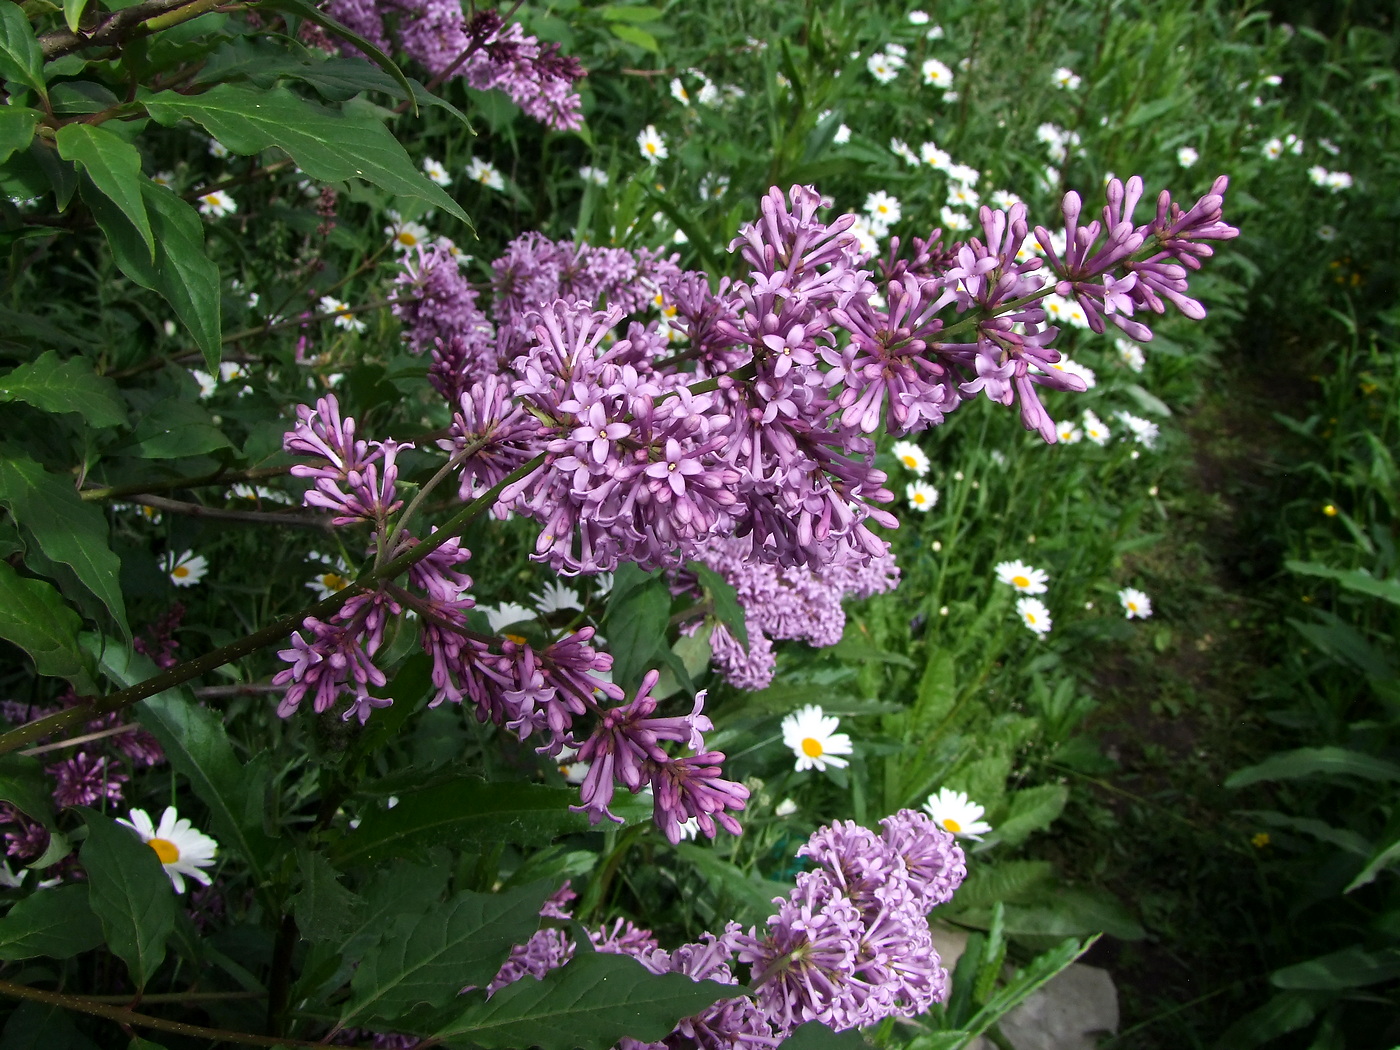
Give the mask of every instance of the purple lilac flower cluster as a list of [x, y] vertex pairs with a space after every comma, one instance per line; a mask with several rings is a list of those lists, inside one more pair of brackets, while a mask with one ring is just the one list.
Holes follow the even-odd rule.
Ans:
[[[437, 78], [460, 77], [477, 90], [502, 90], [529, 116], [555, 130], [576, 130], [582, 126], [581, 100], [573, 85], [586, 74], [579, 62], [559, 53], [557, 45], [543, 45], [533, 36], [526, 34], [518, 23], [507, 25], [496, 10], [481, 10], [467, 18], [459, 0], [327, 0], [323, 5], [328, 13], [381, 49], [391, 51], [391, 36], [405, 52]], [[322, 34], [317, 34], [318, 44], [336, 46]]]
[[771, 684], [775, 663], [773, 640], [802, 640], [815, 647], [834, 646], [841, 638], [847, 621], [842, 603], [845, 598], [863, 598], [895, 589], [900, 572], [891, 553], [862, 564], [851, 562], [816, 571], [803, 566], [786, 568], [746, 558], [745, 542], [732, 537], [714, 540], [698, 559], [720, 574], [735, 588], [737, 601], [744, 611], [748, 645], [747, 650], [722, 622], [714, 625], [710, 640], [716, 666], [730, 683], [745, 690], [759, 690]]
[[[410, 567], [407, 587], [385, 581], [356, 592], [325, 621], [309, 615], [280, 656], [289, 665], [274, 676], [273, 683], [288, 686], [278, 710], [286, 718], [309, 696], [316, 712], [327, 711], [349, 696], [342, 718], [366, 721], [371, 711], [394, 702], [369, 692], [387, 683], [373, 659], [382, 646], [388, 617], [410, 609], [420, 617], [422, 645], [432, 660], [433, 704], [471, 700], [479, 717], [513, 731], [520, 739], [539, 738], [538, 751], [556, 758], [568, 749], [592, 767], [581, 788], [581, 808], [595, 823], [605, 817], [620, 821], [609, 808], [618, 784], [635, 794], [651, 790], [656, 823], [674, 843], [692, 819], [711, 838], [721, 826], [737, 834], [740, 825], [728, 811], [743, 809], [748, 790], [721, 777], [724, 754], [706, 749], [703, 734], [714, 727], [703, 713], [705, 693], [698, 694], [688, 715], [657, 716], [658, 700], [650, 695], [659, 675], [650, 671], [631, 701], [606, 676], [613, 657], [592, 647], [592, 626], [566, 634], [539, 650], [523, 638], [484, 635], [468, 627], [471, 579], [458, 568], [471, 554], [454, 536]], [[419, 543], [388, 521], [399, 502], [392, 459], [396, 446], [357, 439], [354, 419], [341, 415], [336, 398], [327, 395], [314, 410], [301, 406], [297, 425], [285, 438], [285, 449], [320, 460], [292, 468], [295, 475], [313, 480], [306, 503], [338, 510], [337, 524], [364, 523], [374, 527], [373, 549], [396, 557]], [[462, 397], [464, 413], [480, 403], [499, 403], [504, 391], [493, 377]], [[581, 717], [593, 720], [589, 732], [576, 724]]]
[[[131, 770], [158, 765], [166, 759], [157, 739], [138, 727], [122, 727], [120, 713], [112, 712], [86, 722], [80, 735], [109, 734], [76, 748], [69, 757], [45, 765], [45, 771], [52, 779], [52, 799], [56, 808], [83, 805], [114, 806], [122, 802]], [[4, 837], [6, 855], [26, 864], [40, 857], [49, 847], [49, 834], [44, 826], [7, 803], [0, 803], [0, 830]], [[0, 718], [12, 725], [22, 725], [79, 704], [79, 698], [70, 691], [61, 696], [57, 706], [41, 708], [13, 701], [0, 701]], [[173, 646], [169, 636], [184, 611], [173, 612], [153, 627], [151, 633]]]
[[[838, 822], [817, 830], [799, 852], [818, 866], [797, 876], [797, 886], [788, 896], [773, 899], [777, 909], [762, 932], [729, 922], [721, 934], [705, 933], [700, 940], [666, 952], [650, 933], [622, 920], [587, 934], [596, 950], [633, 956], [654, 973], [683, 973], [694, 979], [739, 985], [735, 962], [749, 965], [748, 984], [754, 995], [723, 1000], [680, 1022], [670, 1036], [652, 1045], [624, 1039], [620, 1050], [681, 1050], [698, 1046], [711, 1050], [772, 1050], [800, 1024], [817, 1020], [836, 1030], [872, 1025], [887, 1017], [914, 1017], [947, 998], [949, 980], [932, 942], [927, 912], [949, 900], [966, 875], [965, 858], [954, 837], [921, 812], [906, 809], [882, 820], [879, 833], [850, 822]], [[561, 929], [548, 925], [515, 949], [488, 988], [489, 993], [526, 977], [540, 979], [572, 958], [576, 946]], [[548, 903], [542, 915], [561, 921], [569, 919], [567, 889]]]

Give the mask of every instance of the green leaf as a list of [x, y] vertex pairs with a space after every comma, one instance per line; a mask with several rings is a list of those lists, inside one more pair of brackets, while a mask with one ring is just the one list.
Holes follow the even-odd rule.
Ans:
[[659, 43], [653, 35], [633, 25], [628, 24], [610, 23], [609, 28], [614, 35], [621, 40], [655, 54], [660, 54]]
[[1008, 813], [995, 828], [994, 834], [998, 840], [1009, 845], [1016, 845], [1023, 842], [1033, 833], [1047, 828], [1063, 811], [1069, 796], [1069, 789], [1066, 785], [1052, 784], [1033, 787], [1016, 792], [1010, 797]]
[[1169, 417], [1173, 414], [1167, 404], [1138, 384], [1129, 382], [1124, 388], [1137, 402], [1144, 411], [1163, 417]]
[[166, 940], [175, 926], [175, 895], [170, 881], [155, 851], [130, 830], [85, 807], [77, 807], [90, 831], [81, 849], [81, 860], [90, 882], [90, 906], [100, 920], [110, 950], [126, 962], [135, 986], [142, 989], [164, 958]]
[[410, 856], [436, 846], [459, 847], [467, 843], [506, 842], [522, 845], [543, 845], [562, 834], [583, 832], [589, 829], [587, 817], [568, 808], [579, 801], [576, 791], [526, 783], [489, 783], [463, 776], [402, 795], [395, 809], [373, 809], [363, 817], [361, 825], [332, 848], [333, 857], [340, 863], [374, 863], [391, 858]]
[[[712, 621], [706, 620], [691, 634], [682, 633], [668, 651], [657, 654], [665, 664], [650, 694], [658, 699], [664, 699], [678, 692], [684, 687], [693, 687], [693, 679], [707, 668], [712, 656], [711, 636], [715, 626]], [[686, 683], [682, 683], [680, 672], [684, 672]]]
[[295, 916], [299, 931], [306, 940], [313, 943], [335, 940], [354, 926], [360, 902], [356, 896], [338, 883], [339, 875], [323, 854], [301, 847], [297, 852], [297, 863], [301, 880], [301, 889], [290, 900], [289, 904]]
[[1262, 781], [1292, 779], [1314, 775], [1335, 776], [1355, 776], [1373, 780], [1400, 780], [1400, 765], [1375, 756], [1335, 746], [1313, 748], [1303, 748], [1274, 754], [1261, 763], [1235, 772], [1226, 779], [1225, 787], [1235, 789]]
[[769, 880], [756, 873], [745, 872], [723, 858], [714, 850], [681, 841], [675, 848], [679, 856], [689, 865], [695, 868], [712, 888], [726, 892], [738, 904], [738, 911], [730, 917], [745, 923], [761, 924], [775, 912], [774, 898], [786, 897], [792, 889], [791, 884]]
[[433, 1033], [451, 1046], [497, 1048], [537, 1046], [545, 1050], [604, 1050], [625, 1036], [644, 1042], [658, 1041], [671, 1032], [679, 1020], [693, 1015], [720, 999], [734, 998], [738, 988], [709, 981], [694, 981], [681, 974], [652, 975], [638, 960], [615, 954], [585, 951], [539, 981], [521, 980], [502, 988], [488, 1002], [476, 1002], [454, 1021]]
[[84, 357], [74, 357], [63, 360], [51, 349], [32, 362], [18, 366], [0, 379], [0, 401], [20, 400], [51, 413], [78, 412], [90, 426], [100, 428], [124, 425], [127, 420], [126, 409], [113, 380], [95, 374], [90, 363]]
[[15, 903], [6, 916], [0, 920], [0, 960], [13, 961], [42, 955], [57, 959], [65, 959], [96, 947], [103, 942], [103, 928], [89, 906], [89, 887], [85, 884], [72, 884], [46, 890], [39, 890]]
[[1314, 1019], [1318, 1008], [1330, 998], [1314, 992], [1287, 991], [1274, 996], [1269, 1002], [1232, 1024], [1214, 1044], [1215, 1050], [1248, 1050], [1303, 1027]]
[[820, 1021], [811, 1021], [798, 1026], [779, 1046], [779, 1050], [860, 1050], [867, 1045], [859, 1028], [849, 1028], [839, 1034]]
[[147, 252], [141, 233], [107, 196], [84, 188], [84, 199], [107, 239], [118, 267], [134, 282], [163, 296], [198, 343], [210, 372], [217, 371], [221, 353], [220, 305], [222, 288], [219, 269], [206, 253], [202, 220], [194, 208], [172, 192], [146, 179], [140, 185], [157, 250], [154, 261]]
[[950, 906], [959, 910], [987, 908], [999, 901], [1010, 902], [1025, 898], [1027, 894], [1042, 886], [1051, 879], [1053, 870], [1049, 862], [1021, 860], [976, 865], [958, 889]]
[[63, 10], [65, 21], [71, 32], [78, 33], [83, 13], [88, 0], [63, 0]]
[[[269, 864], [278, 844], [263, 827], [264, 796], [271, 778], [267, 753], [261, 753], [250, 761], [236, 755], [218, 713], [197, 705], [170, 691], [144, 699], [137, 707], [137, 720], [158, 739], [173, 769], [187, 778], [195, 794], [210, 810], [211, 831], [224, 847], [234, 850], [246, 861], [257, 883], [265, 881]], [[147, 676], [128, 675], [136, 681]]]
[[42, 675], [66, 678], [81, 693], [93, 693], [95, 689], [86, 661], [74, 642], [82, 625], [81, 617], [66, 605], [56, 589], [46, 582], [19, 576], [6, 561], [0, 560], [0, 636], [28, 653], [34, 661], [37, 672]]
[[606, 20], [633, 23], [644, 23], [654, 21], [662, 17], [664, 12], [659, 8], [647, 6], [614, 6], [610, 5], [599, 9], [598, 13]]
[[[1059, 887], [1045, 904], [1007, 904], [1005, 911], [1005, 929], [1008, 934], [1027, 936], [1076, 936], [1103, 932], [1124, 941], [1141, 940], [1147, 933], [1127, 908], [1109, 895], [1080, 888]], [[972, 924], [975, 917], [967, 916], [965, 920]]]
[[47, 99], [47, 87], [43, 74], [43, 54], [33, 29], [22, 8], [16, 3], [0, 4], [0, 79], [12, 81], [34, 89]]
[[1349, 590], [1383, 599], [1394, 604], [1400, 605], [1400, 581], [1379, 579], [1361, 570], [1343, 570], [1313, 562], [1286, 560], [1285, 565], [1289, 571], [1305, 575], [1333, 579]]
[[605, 617], [606, 632], [614, 659], [612, 672], [614, 681], [629, 692], [637, 687], [646, 671], [656, 663], [659, 651], [666, 647], [666, 634], [671, 604], [670, 589], [660, 575], [655, 574], [617, 599], [609, 602]]
[[264, 91], [225, 82], [200, 95], [188, 96], [163, 91], [143, 100], [148, 112], [157, 122], [170, 126], [185, 118], [200, 124], [233, 152], [252, 155], [273, 146], [283, 149], [310, 178], [324, 182], [341, 182], [360, 177], [394, 194], [422, 199], [466, 222], [470, 220], [457, 203], [417, 168], [406, 151], [369, 107], [349, 104], [342, 110], [330, 109], [305, 100], [282, 87]]
[[738, 602], [736, 590], [731, 583], [720, 574], [699, 562], [691, 562], [687, 566], [696, 576], [716, 616], [747, 651], [749, 642], [744, 611]]
[[369, 40], [353, 31], [308, 0], [264, 0], [254, 6], [258, 9], [279, 10], [289, 12], [314, 23], [334, 35], [351, 43], [393, 78], [406, 94], [411, 94], [410, 83], [398, 65]]
[[0, 1041], [0, 1050], [98, 1050], [97, 1045], [78, 1031], [73, 1021], [74, 1013], [61, 1006], [23, 1000], [6, 1021]]
[[1377, 952], [1367, 952], [1356, 944], [1347, 948], [1274, 971], [1270, 976], [1270, 983], [1281, 989], [1333, 991], [1365, 986], [1389, 980], [1400, 975], [1400, 949], [1387, 949]]
[[119, 207], [141, 236], [153, 262], [156, 250], [154, 236], [145, 206], [142, 186], [147, 180], [141, 171], [141, 155], [135, 147], [102, 126], [73, 121], [57, 130], [56, 141], [60, 156], [79, 165], [87, 174], [97, 189]]
[[1369, 857], [1375, 852], [1370, 841], [1353, 830], [1335, 827], [1323, 821], [1312, 818], [1296, 817], [1273, 811], [1241, 811], [1241, 815], [1253, 817], [1273, 827], [1282, 828], [1308, 835], [1362, 857]]
[[70, 481], [48, 472], [37, 462], [11, 450], [0, 449], [0, 504], [7, 508], [18, 523], [34, 537], [46, 557], [71, 567], [79, 581], [103, 603], [125, 636], [130, 636], [123, 596], [119, 583], [120, 561], [108, 546], [108, 525], [101, 509], [79, 498]]
[[[10, 804], [30, 818], [52, 830], [54, 823], [54, 812], [50, 794], [51, 788], [43, 770], [43, 764], [36, 758], [13, 752], [0, 756], [0, 800]], [[0, 596], [0, 609], [7, 603]]]
[[14, 106], [2, 106], [0, 110], [0, 163], [4, 163], [14, 152], [27, 150], [33, 139], [36, 125], [43, 115], [40, 111], [26, 107]]
[[463, 892], [416, 915], [402, 917], [360, 963], [351, 982], [352, 996], [341, 1015], [342, 1025], [362, 1016], [376, 1016], [392, 1022], [408, 1016], [420, 1003], [439, 1008], [454, 1001], [465, 985], [488, 985], [515, 945], [524, 943], [539, 927], [539, 909], [553, 890], [548, 883], [538, 883], [498, 895]]
[[154, 459], [170, 459], [203, 454], [231, 446], [229, 440], [214, 423], [211, 415], [196, 403], [174, 398], [158, 402], [140, 417], [126, 447], [141, 458]]
[[[1066, 940], [1055, 948], [1038, 956], [1022, 969], [1016, 971], [1009, 980], [990, 997], [981, 1008], [963, 1027], [966, 1034], [973, 1037], [980, 1035], [1000, 1019], [1070, 965], [1092, 945], [1093, 939], [1081, 944], [1074, 940]], [[926, 1050], [923, 1038], [917, 1038], [909, 1043], [907, 1050]]]
[[1346, 888], [1344, 892], [1349, 893], [1372, 882], [1380, 873], [1400, 860], [1400, 837], [1373, 852], [1361, 871]]

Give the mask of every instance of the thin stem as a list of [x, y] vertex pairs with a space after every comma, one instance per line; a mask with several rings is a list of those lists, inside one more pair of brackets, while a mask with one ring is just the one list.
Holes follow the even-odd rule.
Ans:
[[145, 481], [131, 484], [84, 489], [77, 493], [83, 501], [99, 501], [113, 499], [123, 499], [135, 495], [144, 495], [160, 491], [169, 491], [218, 484], [230, 484], [238, 482], [259, 480], [289, 474], [291, 466], [253, 468], [243, 471], [228, 471], [222, 468], [206, 475], [175, 479], [168, 481]]
[[404, 553], [347, 586], [344, 590], [296, 613], [283, 616], [267, 626], [229, 644], [178, 665], [133, 686], [36, 720], [0, 736], [0, 755], [36, 740], [90, 720], [94, 716], [120, 710], [145, 698], [184, 683], [286, 638], [308, 618], [325, 619], [357, 595], [373, 591], [378, 583], [395, 578], [459, 534], [470, 523], [489, 510], [506, 487], [529, 475], [546, 461], [543, 452], [501, 479], [496, 485], [472, 501], [442, 527]]
[[142, 3], [116, 12], [92, 29], [78, 34], [65, 28], [41, 35], [38, 40], [45, 61], [50, 61], [76, 51], [94, 47], [118, 46], [128, 38], [158, 30], [204, 13], [217, 5], [217, 0], [146, 0]]
[[222, 699], [256, 695], [285, 693], [289, 687], [285, 684], [281, 685], [268, 683], [251, 683], [236, 685], [201, 687], [196, 687], [192, 691], [196, 699]]
[[277, 330], [305, 325], [324, 320], [345, 316], [352, 317], [356, 314], [412, 301], [417, 301], [418, 296], [390, 298], [357, 306], [327, 311], [241, 330], [224, 336], [221, 341], [226, 344]]
[[161, 510], [193, 517], [238, 521], [259, 524], [274, 524], [331, 531], [332, 516], [291, 512], [273, 512], [216, 508], [197, 503], [175, 500], [147, 494], [131, 496], [131, 502]]
[[[118, 726], [26, 750], [20, 753], [27, 756], [33, 756], [67, 748], [134, 731], [140, 728], [137, 724], [125, 724]], [[129, 999], [122, 999], [123, 1003]]]
[[[253, 1046], [276, 1047], [302, 1047], [323, 1048], [323, 1043], [285, 1037], [263, 1036], [172, 1021], [137, 1013], [124, 1007], [84, 997], [40, 990], [6, 980], [0, 980], [0, 994], [57, 1006], [65, 1009], [105, 1018], [118, 1024], [167, 1032], [197, 1039], [229, 1042]], [[152, 1000], [165, 998], [153, 995]]]
[[486, 438], [479, 438], [452, 455], [434, 475], [418, 492], [403, 513], [393, 531], [391, 541], [387, 546], [387, 550], [396, 550], [400, 538], [405, 535], [410, 522], [427, 495], [465, 459], [479, 451], [487, 445]]

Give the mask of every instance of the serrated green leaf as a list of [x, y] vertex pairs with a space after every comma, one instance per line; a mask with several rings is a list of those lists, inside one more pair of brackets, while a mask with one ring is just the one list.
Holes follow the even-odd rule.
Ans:
[[1400, 765], [1378, 757], [1336, 746], [1304, 748], [1274, 754], [1261, 763], [1235, 772], [1226, 779], [1225, 787], [1235, 789], [1262, 781], [1290, 779], [1317, 775], [1332, 776], [1355, 776], [1373, 780], [1400, 780]]
[[19, 576], [5, 561], [0, 560], [0, 636], [27, 652], [34, 661], [38, 674], [66, 678], [80, 693], [92, 693], [95, 688], [85, 660], [74, 642], [82, 625], [81, 617], [66, 604], [55, 588], [43, 581]]
[[148, 112], [158, 122], [170, 126], [185, 118], [197, 122], [234, 153], [254, 154], [273, 146], [284, 149], [307, 176], [322, 182], [340, 182], [359, 177], [395, 194], [422, 199], [468, 223], [468, 217], [456, 202], [417, 168], [405, 150], [371, 110], [348, 104], [339, 111], [310, 102], [279, 86], [266, 92], [235, 84], [221, 84], [200, 95], [188, 96], [162, 91], [143, 100]]
[[1335, 991], [1364, 986], [1389, 980], [1400, 975], [1400, 949], [1387, 949], [1371, 953], [1355, 945], [1275, 971], [1270, 975], [1270, 983], [1281, 989]]
[[62, 959], [90, 950], [103, 942], [102, 926], [89, 906], [89, 887], [85, 884], [72, 884], [46, 890], [38, 890], [15, 903], [0, 923], [0, 960], [12, 961], [40, 956]]
[[521, 980], [500, 989], [489, 1001], [472, 1004], [460, 1017], [433, 1033], [451, 1046], [497, 1048], [537, 1046], [544, 1050], [604, 1050], [625, 1036], [644, 1042], [658, 1041], [673, 1030], [679, 1020], [695, 1014], [720, 999], [734, 998], [737, 988], [708, 981], [694, 981], [681, 974], [654, 975], [632, 957], [598, 952], [580, 953], [562, 968], [549, 972], [542, 981]]
[[100, 920], [110, 950], [127, 963], [134, 984], [142, 989], [164, 958], [166, 940], [175, 926], [175, 895], [170, 881], [155, 851], [130, 830], [85, 807], [77, 807], [90, 832], [81, 849], [81, 860], [90, 882], [89, 906]]
[[[45, 470], [40, 464], [14, 450], [0, 449], [0, 505], [4, 505], [16, 520], [35, 540], [47, 558], [70, 566], [81, 583], [103, 603], [124, 635], [129, 637], [123, 593], [119, 584], [120, 561], [109, 547], [107, 520], [99, 508], [81, 499], [69, 481]], [[44, 621], [51, 627], [62, 614], [54, 613]]]
[[250, 761], [238, 758], [227, 736], [222, 719], [216, 713], [191, 702], [171, 691], [144, 699], [136, 708], [137, 719], [160, 743], [172, 767], [188, 779], [196, 795], [209, 807], [212, 833], [227, 848], [234, 850], [244, 859], [258, 884], [264, 881], [277, 843], [265, 830], [262, 822], [263, 801], [271, 775], [265, 752]]
[[104, 127], [75, 121], [60, 128], [55, 138], [60, 156], [79, 165], [87, 174], [97, 189], [121, 209], [146, 244], [150, 258], [154, 262], [156, 250], [154, 236], [145, 206], [142, 184], [147, 181], [141, 170], [141, 155], [136, 148]]
[[[37, 758], [13, 752], [0, 756], [0, 800], [10, 804], [30, 818], [52, 830], [54, 823], [54, 811], [51, 799], [49, 782], [43, 772], [43, 765]], [[0, 607], [6, 600], [0, 596]]]
[[1033, 833], [1049, 827], [1052, 822], [1060, 816], [1068, 800], [1070, 790], [1066, 785], [1052, 784], [1032, 787], [1016, 792], [1008, 798], [1008, 813], [995, 828], [995, 834], [998, 840], [1009, 845], [1020, 844]]
[[1019, 900], [1051, 879], [1053, 867], [1047, 862], [1022, 860], [1018, 861], [1005, 861], [995, 864], [979, 864], [974, 867], [956, 892], [949, 907], [957, 910], [987, 908], [999, 901], [1008, 902]]
[[694, 572], [716, 615], [747, 652], [749, 643], [744, 611], [738, 602], [736, 590], [731, 583], [720, 574], [699, 562], [692, 562], [686, 567]]
[[394, 810], [372, 810], [363, 817], [361, 825], [332, 848], [332, 857], [341, 864], [375, 862], [418, 854], [437, 846], [459, 847], [470, 842], [507, 842], [524, 845], [542, 845], [562, 834], [582, 832], [589, 828], [587, 817], [568, 808], [579, 801], [576, 791], [526, 783], [488, 783], [475, 779], [457, 778], [416, 791], [401, 794]]
[[112, 380], [95, 374], [90, 363], [83, 357], [74, 357], [63, 360], [51, 349], [32, 362], [18, 366], [0, 379], [0, 401], [20, 400], [50, 413], [77, 412], [91, 426], [99, 428], [124, 425], [127, 420], [126, 409]]
[[63, 10], [65, 22], [72, 32], [77, 33], [79, 29], [83, 13], [88, 0], [63, 0]]
[[215, 423], [211, 415], [197, 403], [171, 398], [157, 403], [141, 415], [125, 448], [142, 458], [155, 459], [168, 459], [205, 454], [232, 445]]
[[33, 139], [36, 125], [43, 115], [40, 111], [31, 108], [16, 106], [0, 106], [0, 163], [4, 163], [14, 152], [27, 150]]
[[501, 894], [459, 893], [443, 904], [435, 904], [420, 914], [399, 919], [380, 943], [366, 954], [351, 979], [352, 996], [341, 1014], [342, 1025], [361, 1017], [374, 1016], [392, 1022], [409, 1016], [421, 1003], [435, 1008], [451, 1003], [466, 985], [485, 986], [494, 977], [514, 946], [525, 942], [539, 927], [539, 909], [552, 890], [549, 884], [539, 883]]
[[154, 262], [147, 253], [141, 234], [122, 211], [106, 195], [84, 189], [84, 199], [107, 239], [118, 267], [134, 282], [163, 296], [199, 345], [209, 370], [216, 373], [221, 355], [221, 326], [220, 317], [221, 285], [220, 272], [205, 250], [203, 222], [194, 208], [173, 193], [144, 178], [140, 186], [157, 248]]
[[297, 864], [300, 875], [300, 889], [290, 900], [289, 904], [295, 916], [300, 933], [308, 942], [315, 943], [335, 940], [354, 926], [361, 902], [357, 896], [338, 883], [339, 875], [322, 853], [300, 848], [297, 852]]
[[0, 4], [0, 79], [13, 81], [34, 89], [42, 96], [47, 97], [47, 87], [43, 74], [43, 54], [33, 28], [22, 8], [16, 3]]

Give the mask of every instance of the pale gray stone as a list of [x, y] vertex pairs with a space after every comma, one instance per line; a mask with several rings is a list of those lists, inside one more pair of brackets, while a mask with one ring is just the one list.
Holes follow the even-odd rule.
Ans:
[[1117, 1031], [1119, 1024], [1119, 1013], [1116, 989], [1107, 970], [1080, 964], [1072, 964], [1007, 1015], [1000, 1023], [1000, 1031], [1016, 1050], [1094, 1050], [1102, 1038]]

